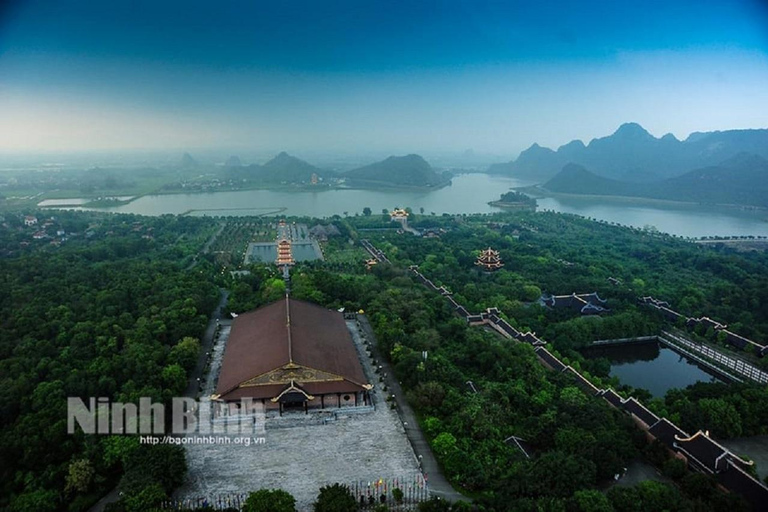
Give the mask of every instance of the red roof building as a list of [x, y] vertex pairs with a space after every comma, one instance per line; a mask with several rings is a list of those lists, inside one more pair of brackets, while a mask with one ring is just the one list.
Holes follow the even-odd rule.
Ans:
[[250, 312], [241, 314], [234, 320], [225, 351], [214, 400], [233, 401], [248, 398], [261, 401], [267, 409], [277, 409], [282, 413], [285, 408], [329, 408], [370, 404], [368, 393], [372, 388], [364, 374], [357, 351], [342, 314], [313, 304], [287, 298]]

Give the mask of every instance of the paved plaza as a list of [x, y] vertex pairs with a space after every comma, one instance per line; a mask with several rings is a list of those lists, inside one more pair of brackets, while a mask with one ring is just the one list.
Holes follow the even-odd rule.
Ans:
[[[382, 478], [410, 478], [419, 473], [418, 463], [396, 412], [389, 408], [364, 349], [355, 321], [348, 321], [348, 325], [355, 339], [364, 369], [371, 382], [377, 383], [373, 392], [376, 406], [374, 411], [355, 413], [341, 409], [334, 419], [324, 424], [313, 424], [313, 414], [305, 415], [301, 412], [292, 412], [275, 422], [281, 428], [272, 428], [268, 418], [266, 432], [253, 436], [264, 436], [264, 443], [247, 446], [236, 444], [186, 445], [189, 472], [187, 481], [174, 495], [180, 499], [204, 497], [215, 500], [218, 496], [246, 493], [263, 488], [282, 488], [296, 497], [298, 510], [309, 510], [321, 486], [337, 482], [349, 484], [360, 481], [370, 482]], [[211, 365], [211, 377], [218, 371], [228, 332], [226, 327], [214, 347]], [[208, 378], [204, 384], [204, 396], [215, 388], [215, 378]], [[290, 422], [290, 428], [281, 426]]]

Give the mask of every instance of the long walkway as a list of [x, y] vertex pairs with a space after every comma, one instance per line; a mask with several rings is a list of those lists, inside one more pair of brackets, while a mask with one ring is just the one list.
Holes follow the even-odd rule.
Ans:
[[[725, 372], [730, 372], [735, 373], [739, 377], [748, 379], [759, 384], [764, 384], [768, 383], [768, 373], [765, 372], [737, 357], [727, 355], [706, 345], [695, 342], [667, 331], [662, 331], [661, 339], [669, 344], [681, 349], [690, 351], [714, 362], [714, 370], [721, 372], [723, 371], [718, 366], [725, 368]], [[709, 366], [708, 361], [703, 362]], [[735, 380], [742, 380], [738, 378]]]
[[[420, 428], [415, 414], [407, 402], [404, 394], [389, 364], [379, 351], [376, 343], [371, 343], [372, 351], [382, 368], [381, 373], [386, 374], [385, 384], [395, 398], [396, 405], [407, 436], [412, 447], [421, 464], [422, 471], [426, 478], [430, 491], [430, 495], [434, 495], [452, 502], [461, 500], [470, 501], [470, 499], [457, 492], [443, 475], [440, 467], [432, 452], [428, 442]], [[365, 315], [359, 315], [358, 318], [362, 329], [369, 340], [375, 340], [375, 335]]]

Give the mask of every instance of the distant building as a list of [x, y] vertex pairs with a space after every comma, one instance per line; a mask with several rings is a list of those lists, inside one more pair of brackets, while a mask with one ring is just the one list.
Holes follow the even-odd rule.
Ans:
[[404, 209], [396, 208], [390, 212], [390, 217], [391, 221], [401, 221], [409, 216], [408, 212]]
[[483, 250], [476, 260], [475, 264], [487, 272], [495, 271], [502, 267], [503, 263], [499, 255], [499, 252], [494, 250], [489, 246], [487, 249]]
[[33, 226], [37, 225], [38, 221], [38, 219], [34, 216], [25, 216], [24, 221], [25, 226]]
[[319, 180], [318, 175], [315, 173], [313, 173], [312, 172], [310, 181], [311, 185], [317, 185]]

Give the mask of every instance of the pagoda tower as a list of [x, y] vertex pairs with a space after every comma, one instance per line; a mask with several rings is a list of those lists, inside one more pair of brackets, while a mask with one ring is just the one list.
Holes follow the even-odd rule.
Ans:
[[294, 261], [292, 257], [291, 241], [287, 239], [283, 239], [278, 242], [277, 251], [278, 249], [277, 266], [293, 265]]
[[503, 266], [503, 265], [498, 252], [489, 247], [488, 249], [482, 251], [478, 257], [475, 264], [487, 272], [491, 272], [497, 270]]

